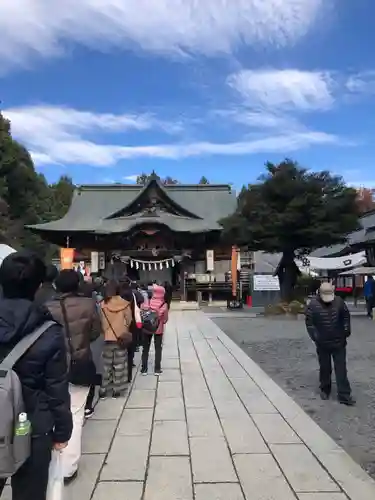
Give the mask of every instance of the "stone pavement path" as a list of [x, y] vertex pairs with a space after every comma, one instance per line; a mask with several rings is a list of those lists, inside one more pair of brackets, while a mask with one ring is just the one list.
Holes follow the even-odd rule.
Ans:
[[78, 480], [66, 490], [65, 500], [318, 500], [375, 500], [375, 482], [326, 434], [237, 346], [202, 312], [172, 312], [165, 339], [163, 358], [164, 373], [159, 379], [152, 375], [145, 377], [138, 375], [127, 400], [108, 400], [98, 404], [95, 416], [85, 425], [83, 455]]

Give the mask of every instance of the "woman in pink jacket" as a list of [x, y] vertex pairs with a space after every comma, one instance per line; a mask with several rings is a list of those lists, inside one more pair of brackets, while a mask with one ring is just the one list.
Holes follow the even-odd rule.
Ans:
[[161, 286], [153, 285], [153, 294], [148, 307], [150, 309], [158, 314], [159, 324], [155, 333], [151, 333], [143, 332], [143, 338], [142, 367], [141, 373], [146, 376], [148, 372], [148, 358], [152, 337], [154, 338], [155, 354], [155, 366], [154, 371], [156, 376], [158, 376], [162, 373], [161, 366], [162, 353], [163, 337], [165, 326], [168, 320], [168, 307], [165, 301], [165, 289]]

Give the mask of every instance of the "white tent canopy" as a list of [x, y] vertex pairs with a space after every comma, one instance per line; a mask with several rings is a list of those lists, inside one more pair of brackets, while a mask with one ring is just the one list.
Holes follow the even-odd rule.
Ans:
[[362, 265], [367, 262], [366, 255], [364, 251], [352, 254], [340, 257], [325, 257], [323, 258], [307, 256], [300, 261], [303, 267], [309, 268], [312, 270], [332, 270], [349, 269], [357, 267]]
[[12, 253], [16, 252], [16, 250], [9, 246], [5, 244], [0, 244], [0, 265], [5, 258], [6, 257]]

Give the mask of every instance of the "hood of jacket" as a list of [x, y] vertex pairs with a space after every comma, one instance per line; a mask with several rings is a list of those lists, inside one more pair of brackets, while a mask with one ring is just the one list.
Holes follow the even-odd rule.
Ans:
[[157, 309], [161, 307], [164, 304], [165, 300], [165, 291], [164, 287], [157, 285], [153, 285], [153, 293], [152, 297], [150, 301], [150, 307], [153, 309]]
[[0, 299], [0, 346], [10, 344], [14, 345], [27, 335], [31, 333], [45, 322], [53, 319], [47, 308], [25, 299]]
[[107, 302], [103, 301], [101, 304], [103, 309], [107, 310], [114, 313], [119, 312], [124, 310], [128, 307], [130, 303], [126, 300], [124, 299], [120, 296], [115, 296], [110, 298], [111, 299]]

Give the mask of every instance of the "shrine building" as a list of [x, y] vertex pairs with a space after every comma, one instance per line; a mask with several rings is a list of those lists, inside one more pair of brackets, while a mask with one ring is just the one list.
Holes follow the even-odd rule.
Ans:
[[219, 293], [230, 288], [226, 276], [231, 267], [231, 246], [225, 247], [221, 239], [221, 228], [219, 221], [235, 211], [237, 204], [236, 196], [230, 185], [183, 185], [163, 185], [156, 176], [151, 176], [146, 185], [123, 184], [101, 185], [85, 185], [77, 187], [67, 214], [60, 220], [28, 227], [47, 241], [64, 248], [73, 248], [91, 259], [92, 270], [111, 277], [118, 278], [125, 274], [131, 278], [146, 283], [154, 281], [172, 283], [176, 295], [185, 300], [196, 300], [197, 291], [209, 288]]

